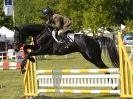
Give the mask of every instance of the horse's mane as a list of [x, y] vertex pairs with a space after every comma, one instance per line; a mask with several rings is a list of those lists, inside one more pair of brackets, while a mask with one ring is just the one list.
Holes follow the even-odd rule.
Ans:
[[27, 32], [34, 31], [42, 31], [45, 27], [45, 25], [41, 24], [26, 24], [19, 26], [19, 28], [22, 32], [26, 32], [29, 31]]
[[45, 25], [41, 24], [24, 24], [18, 27], [21, 31], [22, 32], [28, 34], [32, 34], [30, 35], [34, 34], [39, 33], [43, 31], [45, 27]]

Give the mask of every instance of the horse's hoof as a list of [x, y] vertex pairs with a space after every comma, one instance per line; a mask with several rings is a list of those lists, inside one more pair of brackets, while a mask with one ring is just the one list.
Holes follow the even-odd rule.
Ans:
[[21, 73], [23, 74], [27, 71], [25, 69], [21, 69]]
[[35, 59], [32, 57], [28, 59], [32, 62], [35, 62]]

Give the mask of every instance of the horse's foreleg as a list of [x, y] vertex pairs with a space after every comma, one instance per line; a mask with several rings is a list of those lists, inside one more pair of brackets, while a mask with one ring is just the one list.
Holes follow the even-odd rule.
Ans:
[[37, 49], [37, 46], [33, 45], [25, 45], [23, 48], [25, 55], [30, 52], [27, 51], [28, 49], [33, 50]]
[[23, 49], [25, 56], [28, 52], [27, 49], [28, 49], [27, 45], [24, 45]]
[[[31, 53], [27, 50], [29, 49], [32, 50], [36, 50], [37, 48], [37, 46], [33, 45], [25, 45], [23, 49], [24, 51], [25, 56], [29, 53]], [[31, 61], [33, 61], [33, 58], [27, 58]]]
[[27, 53], [26, 57], [24, 59], [21, 64], [21, 72], [24, 73], [25, 72], [25, 68], [24, 68], [26, 64], [26, 61], [28, 58], [29, 60], [31, 56], [44, 55], [44, 53], [45, 51], [41, 49], [43, 48], [39, 48], [39, 49], [31, 51], [30, 53]]

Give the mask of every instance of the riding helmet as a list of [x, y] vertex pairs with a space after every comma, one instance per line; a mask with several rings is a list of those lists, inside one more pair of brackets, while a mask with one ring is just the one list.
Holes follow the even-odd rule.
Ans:
[[48, 16], [55, 14], [54, 13], [52, 10], [52, 8], [51, 10], [48, 6], [47, 8], [43, 8], [42, 11], [42, 12], [45, 16], [49, 15]]

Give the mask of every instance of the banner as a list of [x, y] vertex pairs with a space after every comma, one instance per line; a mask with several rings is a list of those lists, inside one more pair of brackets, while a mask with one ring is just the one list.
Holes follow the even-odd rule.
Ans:
[[12, 2], [13, 4], [12, 0], [4, 0], [4, 8], [5, 16], [12, 16], [13, 14], [13, 6]]

